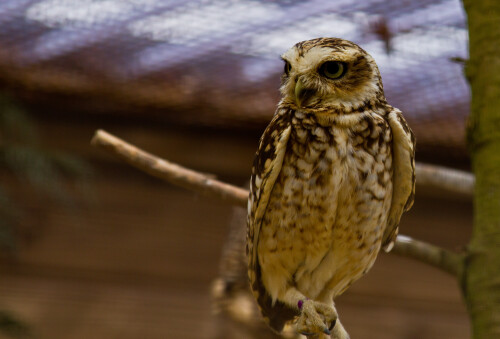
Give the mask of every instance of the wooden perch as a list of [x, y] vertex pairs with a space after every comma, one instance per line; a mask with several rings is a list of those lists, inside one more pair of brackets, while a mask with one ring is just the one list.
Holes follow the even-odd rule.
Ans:
[[472, 198], [474, 189], [475, 179], [473, 174], [463, 171], [428, 164], [416, 163], [416, 172], [417, 184], [434, 187], [454, 193], [458, 193], [470, 196]]
[[[90, 143], [114, 154], [127, 163], [151, 175], [171, 183], [206, 195], [224, 200], [232, 204], [246, 208], [249, 191], [211, 178], [203, 174], [152, 155], [102, 130], [97, 130]], [[407, 236], [399, 235], [391, 253], [393, 253], [415, 259], [441, 269], [458, 277], [462, 270], [462, 256], [430, 244], [415, 240]], [[472, 194], [474, 182], [474, 177], [468, 173], [436, 166], [421, 164], [417, 164], [417, 183], [424, 182], [428, 185], [460, 193]]]
[[221, 199], [235, 205], [246, 207], [246, 202], [248, 198], [248, 192], [243, 189], [211, 178], [205, 175], [160, 158], [138, 148], [102, 130], [97, 130], [91, 141], [92, 145], [102, 148], [114, 154], [127, 163], [153, 176], [161, 179], [175, 185], [201, 193], [201, 194]]
[[404, 235], [398, 235], [397, 240], [391, 252], [398, 255], [409, 257], [443, 270], [460, 278], [463, 268], [463, 256], [441, 248], [437, 246], [420, 241]]

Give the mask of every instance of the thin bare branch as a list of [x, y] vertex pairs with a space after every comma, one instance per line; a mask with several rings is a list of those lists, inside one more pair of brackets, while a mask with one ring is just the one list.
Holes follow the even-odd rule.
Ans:
[[[152, 155], [102, 130], [97, 130], [90, 144], [104, 149], [114, 154], [127, 163], [151, 175], [167, 181], [171, 183], [206, 195], [224, 200], [234, 205], [246, 207], [248, 195], [248, 191], [244, 189], [210, 178], [205, 175]], [[399, 235], [393, 248], [392, 253], [412, 258], [441, 269], [456, 276], [460, 274], [462, 267], [462, 256], [427, 243], [415, 240], [407, 236]], [[419, 165], [419, 175], [425, 176], [428, 182], [435, 183], [439, 182], [429, 177], [434, 173], [441, 178], [447, 178], [447, 174], [455, 171], [447, 169], [445, 173], [438, 167], [427, 165]], [[461, 175], [446, 181], [450, 188], [455, 179], [461, 181], [455, 187], [461, 187], [463, 193], [467, 184], [471, 186], [469, 177]]]
[[103, 130], [97, 130], [92, 139], [90, 144], [104, 149], [114, 154], [127, 163], [153, 176], [164, 180], [172, 184], [201, 193], [208, 196], [212, 196], [229, 202], [235, 205], [245, 206], [248, 198], [248, 191], [238, 187], [215, 180], [205, 175], [160, 158], [142, 150]]

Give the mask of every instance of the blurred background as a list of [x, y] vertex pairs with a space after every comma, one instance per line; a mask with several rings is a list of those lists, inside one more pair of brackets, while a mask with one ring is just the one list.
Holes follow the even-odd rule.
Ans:
[[[467, 54], [467, 26], [460, 0], [349, 0], [325, 1], [203, 0], [197, 1], [127, 0], [1, 0], [0, 5], [0, 283], [0, 338], [240, 338], [214, 312], [210, 283], [219, 275], [219, 262], [231, 223], [240, 223], [232, 206], [165, 184], [114, 159], [88, 144], [95, 130], [101, 127], [152, 153], [238, 185], [246, 184], [259, 137], [270, 119], [279, 98], [278, 88], [283, 65], [279, 56], [296, 42], [320, 36], [341, 37], [358, 43], [377, 60], [389, 102], [403, 111], [418, 139], [417, 160], [464, 169], [469, 169], [464, 130], [471, 95], [462, 71]], [[371, 272], [337, 300], [340, 315], [352, 338], [469, 338], [469, 324], [455, 279], [420, 263], [391, 255], [381, 255]], [[415, 206], [403, 219], [400, 232], [454, 250], [460, 251], [468, 240], [472, 219], [470, 199], [419, 186]]]

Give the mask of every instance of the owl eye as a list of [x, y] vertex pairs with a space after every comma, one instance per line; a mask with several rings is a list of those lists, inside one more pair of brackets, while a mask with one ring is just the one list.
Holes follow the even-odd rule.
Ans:
[[345, 64], [341, 62], [333, 61], [327, 61], [321, 65], [320, 70], [319, 68], [319, 73], [324, 76], [331, 79], [338, 79], [342, 77], [344, 75], [347, 68]]
[[284, 73], [287, 75], [289, 74], [292, 68], [291, 64], [287, 61], [285, 61], [284, 69]]

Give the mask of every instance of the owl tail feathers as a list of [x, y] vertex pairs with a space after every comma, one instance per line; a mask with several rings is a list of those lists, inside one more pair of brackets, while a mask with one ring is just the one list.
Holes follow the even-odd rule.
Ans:
[[275, 332], [280, 333], [284, 330], [283, 329], [287, 323], [300, 314], [280, 301], [276, 301], [273, 306], [272, 299], [270, 296], [266, 294], [265, 297], [266, 300], [259, 300], [265, 298], [259, 298], [258, 302], [261, 309], [262, 314], [266, 322]]
[[260, 267], [257, 268], [257, 277], [251, 286], [253, 294], [257, 300], [258, 305], [266, 323], [277, 333], [281, 333], [287, 323], [300, 314], [297, 309], [293, 309], [282, 302], [278, 300], [274, 300], [269, 294], [262, 283], [260, 277]]

